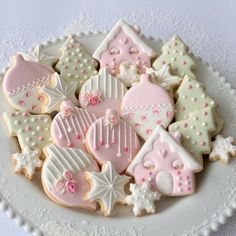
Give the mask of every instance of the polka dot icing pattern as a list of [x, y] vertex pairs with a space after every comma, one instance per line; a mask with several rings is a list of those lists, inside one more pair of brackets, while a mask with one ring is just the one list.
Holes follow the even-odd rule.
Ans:
[[184, 75], [188, 75], [193, 78], [195, 78], [195, 76], [193, 72], [192, 71], [196, 66], [195, 62], [193, 60], [188, 54], [188, 47], [179, 37], [175, 36], [169, 40], [162, 48], [162, 55], [155, 60], [153, 64], [153, 66], [156, 70], [160, 70], [165, 64], [170, 64], [172, 69], [172, 72], [176, 75], [183, 77]]
[[173, 136], [166, 131], [161, 127], [161, 126], [157, 126], [150, 137], [145, 143], [128, 168], [126, 172], [134, 177], [137, 184], [141, 184], [146, 181], [150, 182], [153, 190], [156, 190], [163, 195], [178, 196], [188, 195], [194, 193], [195, 189], [195, 182], [194, 173], [202, 170], [202, 166], [197, 162], [194, 159], [179, 143], [179, 134], [172, 134]]
[[3, 116], [11, 136], [16, 136], [18, 139], [21, 149], [28, 147], [32, 150], [42, 149], [43, 147], [49, 143], [51, 139], [50, 136], [51, 117], [47, 115], [32, 115], [27, 112], [24, 112], [16, 111], [14, 112], [4, 113]]
[[107, 69], [103, 68], [104, 69], [100, 69], [99, 74], [90, 78], [82, 87], [80, 91], [79, 97], [79, 101], [82, 108], [86, 108], [90, 112], [95, 114], [98, 118], [103, 116], [106, 110], [106, 109], [110, 108], [120, 113], [120, 108], [122, 99], [127, 91], [127, 89], [123, 83], [118, 79], [112, 76]]
[[108, 109], [105, 116], [95, 121], [88, 130], [86, 138], [87, 142], [87, 148], [97, 161], [102, 164], [109, 161], [113, 164], [117, 172], [120, 173], [124, 171], [128, 166], [132, 159], [137, 153], [139, 150], [140, 146], [138, 138], [135, 132], [132, 127], [128, 125], [125, 121], [121, 120], [115, 111]]
[[61, 102], [60, 111], [54, 118], [52, 122], [51, 129], [51, 136], [55, 144], [59, 147], [70, 147], [79, 148], [86, 151], [85, 138], [87, 131], [91, 125], [96, 119], [95, 115], [88, 112], [87, 110], [75, 107], [75, 105], [70, 101], [66, 101], [62, 103]]
[[156, 56], [156, 54], [153, 49], [152, 49], [142, 41], [138, 34], [127, 23], [120, 19], [113, 28], [108, 34], [94, 53], [93, 57], [99, 61], [101, 68], [108, 68], [113, 75], [117, 75], [119, 72], [119, 66], [122, 62], [126, 62], [137, 65], [138, 72], [141, 73], [145, 72], [145, 67], [151, 67], [151, 59]]
[[177, 89], [177, 94], [178, 98], [175, 105], [176, 109], [175, 117], [176, 121], [187, 119], [189, 113], [209, 107], [215, 107], [216, 104], [213, 99], [210, 98], [205, 92], [202, 84], [194, 79], [190, 78], [189, 76], [185, 76], [178, 90]]
[[209, 107], [206, 108], [202, 110], [193, 112], [189, 114], [189, 118], [186, 120], [179, 121], [171, 124], [169, 127], [169, 131], [174, 132], [179, 131], [183, 136], [183, 145], [194, 157], [201, 165], [203, 161], [202, 158], [202, 154], [206, 154], [210, 152], [211, 148], [211, 143], [210, 132], [214, 131], [216, 127], [215, 125], [214, 118], [213, 108]]
[[34, 113], [41, 113], [43, 103], [45, 98], [39, 93], [39, 88], [44, 85], [51, 83], [51, 78], [53, 71], [49, 69], [45, 66], [36, 62], [25, 61], [23, 57], [19, 54], [13, 57], [13, 63], [7, 72], [4, 77], [3, 84], [3, 90], [6, 97], [10, 104], [16, 109], [22, 111], [26, 111]]
[[[147, 75], [143, 73], [139, 84], [133, 87], [127, 92], [122, 101], [121, 110], [121, 114], [122, 118], [126, 120], [135, 130], [138, 134], [141, 137], [146, 141], [150, 135], [157, 125], [162, 125], [163, 127], [167, 127], [171, 121], [174, 115], [174, 107], [172, 98], [169, 95], [164, 89], [153, 83], [149, 79], [151, 78]], [[148, 96], [146, 95], [148, 91]]]
[[85, 178], [85, 171], [99, 171], [99, 168], [96, 162], [86, 153], [79, 149], [73, 148], [61, 148], [54, 146], [56, 145], [51, 144], [44, 149], [45, 154], [47, 157], [44, 163], [41, 176], [43, 185], [45, 192], [52, 200], [61, 205], [69, 207], [73, 207], [84, 208], [92, 210], [96, 210], [96, 203], [84, 200], [85, 195], [89, 190], [89, 184]]
[[55, 67], [60, 73], [61, 78], [68, 82], [76, 82], [79, 89], [81, 87], [83, 83], [93, 75], [97, 73], [96, 69], [97, 63], [87, 52], [83, 46], [78, 42], [75, 36], [69, 36], [65, 43], [60, 50], [61, 52], [61, 57], [60, 57], [58, 62]]

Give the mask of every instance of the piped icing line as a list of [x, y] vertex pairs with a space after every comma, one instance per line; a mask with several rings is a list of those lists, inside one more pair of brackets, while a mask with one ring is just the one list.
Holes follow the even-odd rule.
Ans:
[[119, 123], [118, 128], [118, 146], [117, 157], [121, 157], [122, 156], [121, 151], [121, 126]]

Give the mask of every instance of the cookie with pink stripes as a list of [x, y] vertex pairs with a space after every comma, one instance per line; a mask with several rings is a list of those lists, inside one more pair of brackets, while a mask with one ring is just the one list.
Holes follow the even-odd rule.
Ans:
[[87, 111], [87, 110], [76, 107], [71, 101], [66, 101], [61, 103], [59, 112], [54, 118], [51, 127], [51, 136], [54, 143], [59, 147], [68, 147], [79, 148], [86, 151], [85, 140], [86, 133], [88, 129], [91, 125], [96, 119], [95, 115]]
[[115, 110], [107, 109], [105, 115], [97, 120], [92, 124], [87, 132], [86, 139], [87, 150], [88, 150], [101, 165], [109, 161], [112, 163], [118, 173], [121, 173], [126, 170], [133, 158], [138, 152], [140, 148], [139, 140], [133, 128], [125, 121], [121, 120], [118, 114]]

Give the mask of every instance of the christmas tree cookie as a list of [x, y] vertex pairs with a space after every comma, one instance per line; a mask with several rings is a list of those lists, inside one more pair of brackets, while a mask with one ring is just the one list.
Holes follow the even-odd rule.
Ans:
[[60, 73], [61, 78], [69, 82], [77, 82], [78, 88], [80, 88], [85, 81], [91, 76], [97, 74], [96, 68], [97, 64], [97, 62], [92, 58], [81, 44], [76, 40], [75, 36], [69, 36], [64, 45], [60, 48], [61, 53], [61, 57], [56, 65], [55, 69], [59, 71]]
[[195, 76], [192, 70], [196, 67], [195, 63], [192, 58], [188, 55], [188, 48], [186, 44], [178, 37], [174, 35], [162, 48], [162, 52], [161, 56], [157, 58], [153, 64], [153, 66], [156, 70], [160, 70], [165, 64], [170, 64], [172, 69], [172, 72], [176, 75], [183, 77], [184, 75], [188, 75], [194, 78], [195, 78]]
[[171, 132], [175, 132], [179, 131], [182, 135], [183, 138], [182, 143], [185, 148], [189, 151], [198, 162], [202, 164], [202, 158], [201, 154], [206, 154], [210, 152], [211, 150], [211, 140], [209, 135], [210, 133], [211, 132], [215, 130], [214, 111], [213, 107], [208, 107], [202, 110], [190, 113], [188, 119], [186, 120], [179, 121], [174, 123], [169, 126], [169, 131]]

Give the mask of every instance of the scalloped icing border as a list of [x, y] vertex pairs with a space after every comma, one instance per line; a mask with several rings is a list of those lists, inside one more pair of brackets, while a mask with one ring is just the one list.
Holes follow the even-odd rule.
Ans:
[[[229, 206], [224, 207], [222, 210], [222, 214], [217, 216], [216, 219], [209, 223], [203, 226], [199, 226], [199, 232], [197, 232], [196, 236], [209, 236], [213, 232], [218, 231], [222, 225], [226, 223], [228, 218], [232, 217], [236, 208], [236, 196], [233, 196], [234, 199], [227, 203]], [[23, 216], [18, 212], [0, 195], [0, 210], [6, 213], [7, 217], [13, 219], [18, 227], [21, 227], [27, 233], [29, 233], [35, 236], [40, 236], [44, 234], [43, 232], [39, 230], [37, 226], [33, 225], [27, 220], [25, 220]], [[190, 55], [197, 60], [203, 63], [209, 70], [220, 82], [224, 83], [229, 90], [231, 95], [236, 95], [236, 90], [232, 88], [231, 84], [227, 81], [225, 77], [221, 76], [219, 72], [218, 72], [207, 62], [203, 61], [201, 57], [197, 56], [190, 52]], [[41, 43], [40, 46], [44, 48], [48, 47], [50, 45], [66, 40], [69, 36], [62, 36], [64, 37], [59, 37], [53, 40], [49, 40]], [[99, 31], [94, 31], [82, 32], [75, 35], [79, 37], [82, 36], [92, 35], [94, 36], [103, 34], [107, 34], [109, 31], [107, 30], [103, 32]], [[0, 72], [0, 81], [3, 79], [4, 75], [11, 65], [11, 62]], [[163, 42], [160, 38], [156, 39], [154, 37], [141, 34], [140, 37], [147, 39], [154, 40], [163, 43]], [[27, 51], [31, 51], [35, 48], [33, 47]]]

